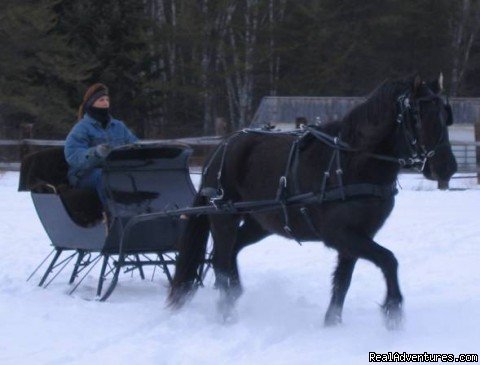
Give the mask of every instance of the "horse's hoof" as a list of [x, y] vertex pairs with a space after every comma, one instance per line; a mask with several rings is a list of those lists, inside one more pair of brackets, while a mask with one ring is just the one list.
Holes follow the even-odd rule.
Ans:
[[223, 324], [232, 324], [236, 322], [238, 318], [237, 312], [236, 311], [231, 303], [227, 303], [226, 301], [219, 301], [217, 305], [217, 310], [219, 317], [220, 322]]
[[230, 325], [235, 324], [238, 320], [238, 315], [236, 311], [234, 310], [233, 310], [228, 313], [224, 313], [222, 316], [222, 323], [226, 325]]
[[170, 291], [167, 301], [167, 307], [173, 310], [178, 310], [182, 308], [188, 301], [192, 299], [193, 296], [196, 291], [197, 287], [193, 282], [186, 282], [188, 283], [183, 283], [177, 286], [173, 286]]
[[167, 308], [172, 309], [170, 310], [176, 311], [180, 310], [185, 304], [187, 300], [187, 296], [186, 293], [178, 290], [172, 290], [169, 295], [168, 299], [167, 300]]
[[388, 330], [392, 331], [396, 331], [401, 329], [403, 324], [403, 319], [402, 315], [397, 313], [398, 314], [393, 315], [389, 315], [385, 317], [385, 325]]
[[325, 327], [333, 327], [341, 324], [342, 322], [342, 318], [341, 313], [334, 311], [328, 310], [325, 316], [324, 323]]
[[402, 307], [400, 303], [388, 303], [390, 304], [385, 304], [382, 308], [384, 315], [386, 328], [389, 330], [398, 330], [402, 328], [403, 320], [403, 314]]

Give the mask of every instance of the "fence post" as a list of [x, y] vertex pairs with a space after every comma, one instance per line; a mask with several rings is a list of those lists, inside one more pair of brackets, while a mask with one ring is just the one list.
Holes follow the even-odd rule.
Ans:
[[215, 117], [215, 135], [218, 136], [225, 136], [227, 133], [227, 122], [225, 118], [221, 117], [217, 117], [216, 119]]
[[477, 178], [477, 183], [480, 184], [480, 144], [479, 146], [480, 140], [480, 118], [475, 121], [474, 127], [475, 147], [476, 166]]
[[33, 123], [21, 123], [20, 126], [20, 138], [19, 142], [20, 146], [19, 150], [20, 164], [23, 160], [23, 158], [29, 151], [29, 146], [25, 141], [25, 139], [32, 139], [33, 137]]

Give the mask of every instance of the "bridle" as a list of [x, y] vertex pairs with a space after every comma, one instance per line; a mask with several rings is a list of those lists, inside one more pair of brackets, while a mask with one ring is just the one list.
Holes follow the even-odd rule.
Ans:
[[400, 133], [407, 150], [406, 156], [394, 156], [376, 153], [362, 151], [352, 147], [347, 143], [343, 142], [340, 137], [333, 137], [310, 126], [305, 127], [306, 131], [324, 143], [335, 149], [348, 152], [361, 152], [368, 157], [398, 164], [402, 167], [410, 168], [413, 167], [422, 172], [426, 164], [427, 160], [435, 156], [437, 149], [442, 146], [448, 146], [450, 143], [444, 141], [445, 137], [445, 126], [442, 125], [440, 136], [432, 148], [428, 149], [426, 145], [419, 143], [422, 125], [422, 119], [420, 113], [420, 103], [439, 100], [447, 110], [448, 117], [451, 121], [451, 107], [447, 99], [445, 103], [440, 93], [435, 94], [428, 87], [429, 94], [419, 98], [414, 98], [410, 90], [399, 96], [396, 101], [397, 110], [396, 123], [398, 128], [396, 132]]
[[410, 91], [403, 94], [397, 99], [397, 108], [398, 112], [396, 120], [408, 151], [408, 156], [398, 159], [399, 164], [403, 167], [418, 167], [422, 172], [428, 159], [433, 157], [440, 146], [449, 145], [444, 142], [445, 132], [443, 125], [439, 137], [435, 144], [429, 149], [423, 144], [419, 143], [419, 138], [422, 126], [422, 121], [420, 113], [420, 103], [438, 101], [447, 109], [447, 113], [451, 114], [451, 107], [447, 98], [445, 103], [440, 94], [436, 94], [429, 90], [429, 95], [418, 98], [412, 96]]

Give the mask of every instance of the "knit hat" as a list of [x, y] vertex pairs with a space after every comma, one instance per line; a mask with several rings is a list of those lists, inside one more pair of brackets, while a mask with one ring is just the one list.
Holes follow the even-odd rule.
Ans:
[[101, 83], [95, 83], [87, 89], [84, 95], [83, 100], [79, 108], [78, 113], [78, 119], [81, 119], [84, 115], [88, 108], [94, 104], [96, 100], [103, 96], [108, 95], [108, 90], [107, 86]]

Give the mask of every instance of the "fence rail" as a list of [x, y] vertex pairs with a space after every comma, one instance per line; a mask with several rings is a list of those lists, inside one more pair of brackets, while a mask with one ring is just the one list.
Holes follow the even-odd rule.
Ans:
[[[0, 152], [0, 170], [8, 170], [15, 171], [20, 169], [20, 162], [25, 154], [29, 151], [30, 147], [57, 147], [64, 146], [65, 140], [26, 139], [10, 140], [4, 139], [0, 139], [0, 148], [5, 147], [18, 147], [19, 151], [14, 153], [14, 156], [10, 156], [9, 161], [2, 161]], [[153, 144], [157, 143], [168, 144], [187, 144], [195, 148], [210, 147], [217, 145], [222, 140], [222, 136], [205, 136], [201, 137], [193, 137], [173, 139], [155, 139], [143, 140], [140, 142], [147, 144]]]
[[[459, 171], [464, 172], [469, 172], [478, 173], [480, 178], [480, 161], [477, 161], [477, 152], [480, 147], [480, 142], [451, 141], [452, 146], [452, 150], [458, 162]], [[0, 147], [16, 146], [20, 148], [20, 151], [17, 155], [16, 161], [0, 161], [0, 170], [18, 170], [20, 165], [19, 161], [24, 153], [32, 146], [48, 147], [57, 146], [64, 146], [64, 140], [46, 140], [32, 139], [10, 140], [0, 139]], [[151, 143], [176, 144], [181, 143], [190, 145], [194, 147], [209, 147], [217, 145], [222, 139], [222, 137], [216, 136], [207, 136], [205, 137], [195, 137], [172, 139], [145, 140], [141, 143]]]
[[[182, 143], [189, 144], [195, 146], [205, 145], [206, 146], [210, 146], [218, 144], [223, 138], [218, 136], [207, 136], [205, 137], [193, 137], [173, 139], [162, 139], [142, 140], [141, 143], [165, 143], [169, 144]], [[64, 140], [50, 140], [30, 139], [10, 140], [0, 139], [0, 146], [20, 146], [24, 145], [31, 146], [63, 146], [65, 142]], [[476, 147], [480, 147], [480, 142], [451, 141], [452, 146], [453, 145]]]
[[[205, 145], [203, 146], [215, 145], [219, 143], [222, 139], [222, 137], [216, 136], [207, 136], [203, 137], [193, 137], [174, 139], [163, 139], [147, 140], [143, 140], [142, 143], [162, 143], [171, 144], [180, 143], [189, 144], [194, 146], [198, 146]], [[0, 139], [0, 146], [63, 146], [65, 142], [64, 140], [52, 140], [30, 139], [8, 140], [4, 139]]]

